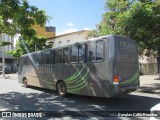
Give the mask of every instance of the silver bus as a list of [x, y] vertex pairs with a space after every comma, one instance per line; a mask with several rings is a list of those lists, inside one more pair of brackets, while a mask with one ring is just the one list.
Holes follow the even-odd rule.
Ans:
[[44, 50], [26, 54], [21, 57], [19, 62], [18, 77], [18, 81], [26, 86], [24, 87], [33, 86], [40, 87], [49, 89], [54, 90], [61, 96], [65, 96], [69, 93], [80, 95], [90, 96], [107, 97], [113, 97], [119, 95], [126, 94], [133, 91], [137, 90], [139, 86], [139, 69], [138, 58], [137, 45], [135, 41], [128, 38], [123, 37], [115, 35], [109, 35], [101, 37], [86, 40], [81, 42], [59, 47]]

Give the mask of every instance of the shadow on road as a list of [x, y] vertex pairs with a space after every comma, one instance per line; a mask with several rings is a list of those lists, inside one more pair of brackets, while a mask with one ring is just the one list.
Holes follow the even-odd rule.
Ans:
[[140, 96], [136, 95], [126, 95], [114, 98], [109, 98], [91, 97], [72, 95], [70, 93], [69, 97], [65, 98], [57, 96], [55, 92], [49, 90], [32, 87], [32, 89], [43, 91], [43, 93], [27, 93], [11, 92], [3, 94], [0, 94], [0, 99], [2, 99], [10, 103], [15, 106], [14, 110], [30, 111], [60, 111], [58, 110], [74, 111], [78, 110], [83, 111], [149, 111], [151, 107], [155, 105], [160, 102], [160, 99], [156, 98]]

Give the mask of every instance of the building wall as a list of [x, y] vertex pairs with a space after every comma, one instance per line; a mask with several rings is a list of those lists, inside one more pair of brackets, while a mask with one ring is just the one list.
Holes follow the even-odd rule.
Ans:
[[[12, 44], [10, 45], [5, 46], [5, 51], [9, 51], [14, 50], [14, 38], [4, 33], [2, 34], [1, 35], [0, 43], [3, 41], [10, 42]], [[2, 48], [1, 46], [0, 49], [0, 53], [2, 49]]]
[[154, 51], [152, 50], [150, 50], [150, 52], [149, 56], [146, 56], [145, 54], [147, 50], [146, 48], [143, 52], [144, 53], [140, 56], [139, 57], [139, 69], [141, 74], [149, 75], [153, 75], [158, 73], [157, 58], [158, 57], [154, 56]]
[[88, 33], [91, 31], [87, 30], [84, 30], [76, 32], [60, 35], [55, 37], [56, 38], [50, 39], [46, 42], [53, 42], [53, 44], [54, 42], [53, 47], [57, 47], [73, 43], [82, 41], [87, 39]]
[[52, 31], [50, 31], [46, 30], [46, 27], [41, 27], [38, 25], [33, 25], [32, 28], [34, 28], [36, 30], [37, 34], [37, 36], [42, 36], [48, 38], [55, 37], [55, 29]]

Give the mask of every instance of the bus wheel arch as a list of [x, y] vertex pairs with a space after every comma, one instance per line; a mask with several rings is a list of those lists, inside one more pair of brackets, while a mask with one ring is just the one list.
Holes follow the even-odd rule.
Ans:
[[25, 77], [24, 76], [23, 81], [24, 87], [27, 88], [28, 87], [27, 78]]
[[65, 82], [62, 80], [58, 80], [56, 84], [56, 90], [59, 96], [64, 97], [68, 96], [67, 95], [67, 88]]

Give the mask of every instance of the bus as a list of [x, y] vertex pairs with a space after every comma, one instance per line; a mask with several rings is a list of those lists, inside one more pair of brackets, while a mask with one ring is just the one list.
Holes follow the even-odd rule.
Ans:
[[59, 96], [65, 96], [69, 93], [73, 94], [89, 96], [106, 97], [114, 97], [120, 95], [129, 93], [134, 91], [138, 89], [139, 85], [139, 71], [138, 54], [137, 45], [135, 41], [128, 38], [116, 35], [108, 35], [106, 36], [94, 38], [80, 42], [76, 43], [69, 44], [67, 45], [35, 52], [26, 54], [21, 57], [19, 62], [18, 75], [18, 81], [26, 86], [24, 87], [33, 86], [40, 87], [53, 90], [57, 92]]

